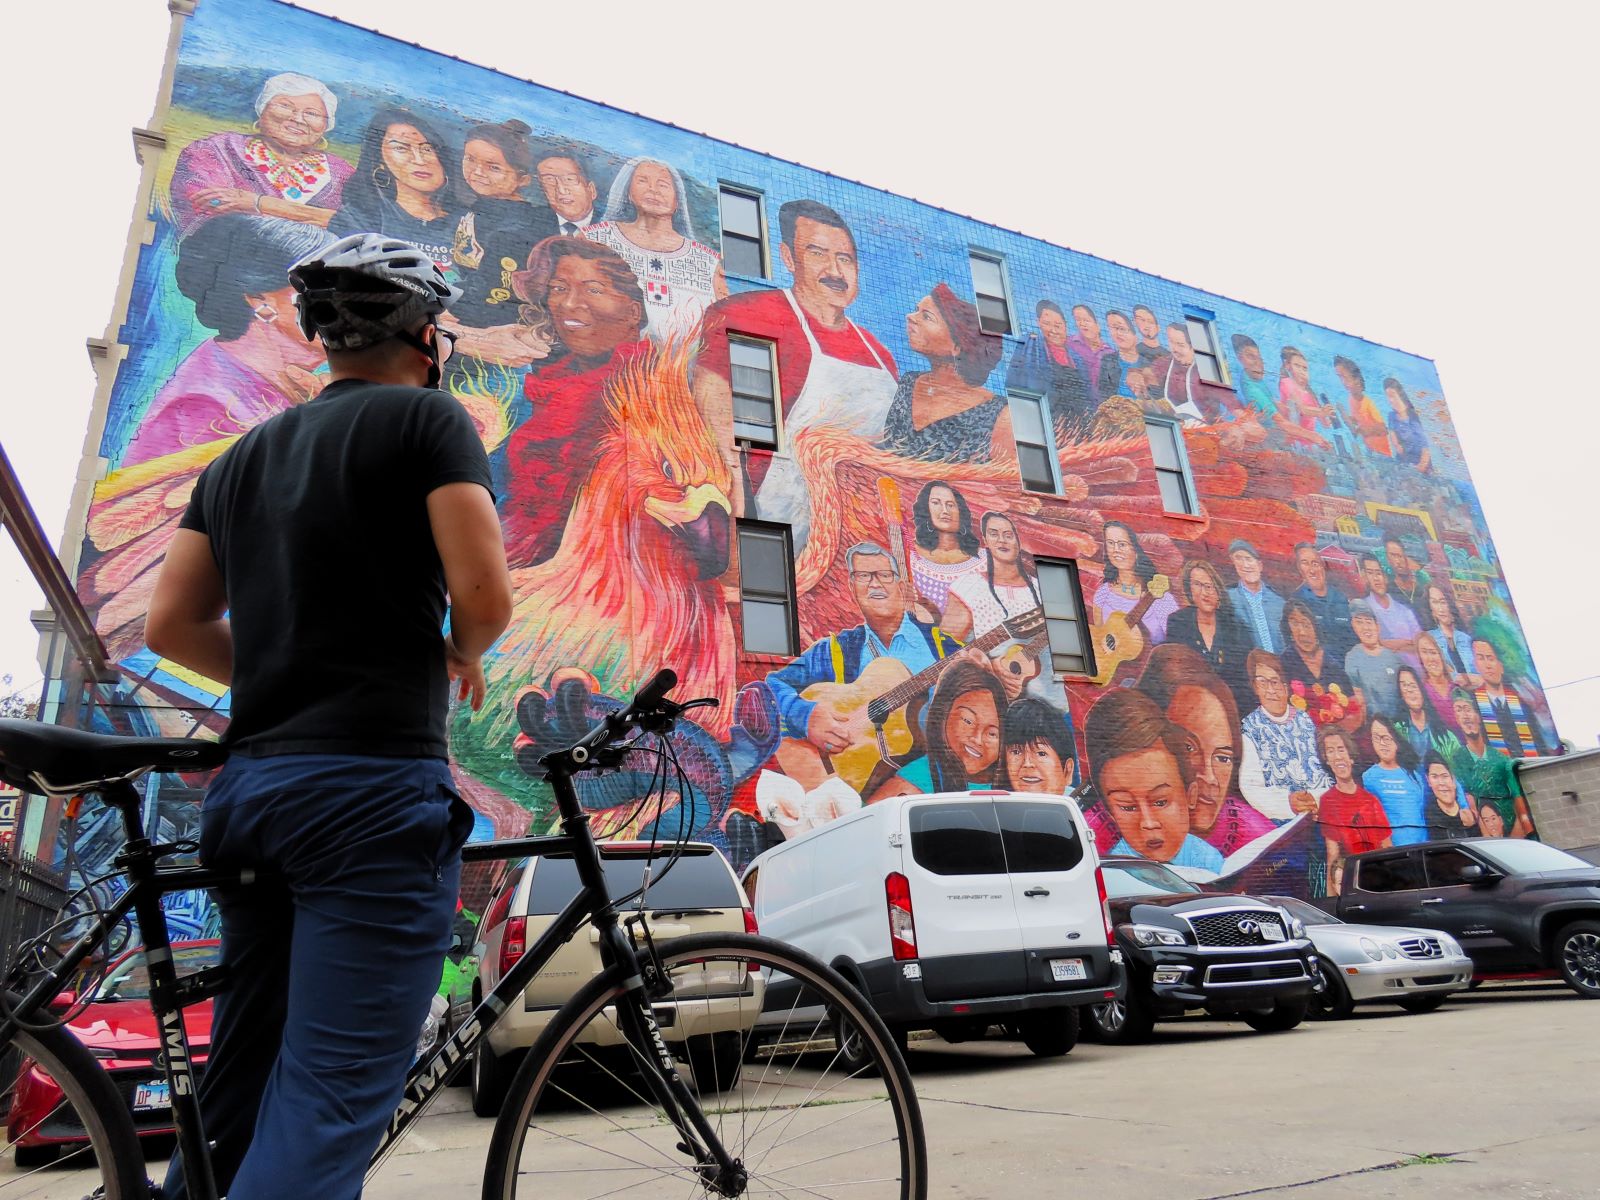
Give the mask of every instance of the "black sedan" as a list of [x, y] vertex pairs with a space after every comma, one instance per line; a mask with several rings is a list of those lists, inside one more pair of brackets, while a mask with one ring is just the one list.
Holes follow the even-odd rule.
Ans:
[[1301, 1024], [1319, 980], [1316, 955], [1301, 922], [1276, 905], [1249, 896], [1205, 891], [1160, 864], [1136, 857], [1110, 857], [1101, 861], [1109, 908], [1127, 970], [1126, 998], [1090, 1008], [1090, 1034], [1105, 1042], [1134, 1042], [1148, 1037], [1156, 1020], [1200, 1009], [1215, 1017], [1241, 1019], [1259, 1032], [1285, 1031]]

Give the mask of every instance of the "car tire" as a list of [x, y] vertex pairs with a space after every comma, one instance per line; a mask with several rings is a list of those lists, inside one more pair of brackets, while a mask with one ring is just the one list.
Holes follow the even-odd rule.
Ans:
[[1600, 920], [1579, 920], [1566, 925], [1557, 933], [1553, 946], [1555, 965], [1569, 988], [1585, 999], [1600, 999]]
[[1286, 1032], [1293, 1029], [1302, 1023], [1309, 1009], [1310, 997], [1302, 997], [1297, 999], [1277, 1002], [1271, 1010], [1244, 1014], [1244, 1020], [1255, 1032], [1266, 1033]]
[[1081, 1029], [1081, 1016], [1076, 1006], [1063, 1009], [1048, 1009], [1031, 1011], [1021, 1014], [1017, 1021], [1020, 1038], [1030, 1051], [1037, 1057], [1057, 1057], [1067, 1055], [1078, 1042]]
[[469, 1071], [469, 1084], [473, 1112], [480, 1117], [497, 1117], [517, 1067], [516, 1056], [500, 1056], [490, 1048], [488, 1036], [480, 1036], [474, 1048]]
[[1318, 972], [1323, 984], [1322, 992], [1313, 994], [1309, 999], [1308, 1016], [1315, 1020], [1338, 1020], [1347, 1018], [1354, 1012], [1355, 1004], [1347, 987], [1336, 971], [1331, 970], [1325, 962], [1319, 959]]
[[1448, 997], [1448, 993], [1423, 993], [1402, 998], [1398, 1002], [1399, 1006], [1408, 1013], [1419, 1014], [1433, 1012], [1442, 1006]]
[[56, 1162], [60, 1156], [61, 1147], [53, 1144], [32, 1146], [16, 1146], [13, 1151], [14, 1165], [19, 1169], [31, 1170], [46, 1167]]
[[830, 1021], [836, 1043], [838, 1059], [843, 1068], [852, 1074], [870, 1070], [874, 1064], [870, 1051], [856, 1027], [838, 1009], [830, 1012]]
[[992, 1023], [982, 1018], [954, 1018], [945, 1019], [935, 1023], [934, 1030], [945, 1042], [952, 1044], [959, 1044], [970, 1041], [981, 1041], [986, 1037]]
[[738, 1083], [744, 1046], [740, 1035], [737, 1031], [692, 1036], [685, 1041], [684, 1052], [692, 1072], [697, 1090], [703, 1095], [728, 1091]]
[[1154, 1028], [1155, 1020], [1153, 1008], [1140, 992], [1132, 984], [1123, 999], [1090, 1006], [1088, 1024], [1096, 1040], [1105, 1044], [1133, 1044], [1148, 1040]]

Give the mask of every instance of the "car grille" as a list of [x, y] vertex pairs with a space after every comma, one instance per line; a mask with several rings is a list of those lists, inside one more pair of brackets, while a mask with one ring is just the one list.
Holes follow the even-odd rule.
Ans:
[[1221, 964], [1208, 967], [1204, 983], [1209, 986], [1221, 986], [1300, 979], [1307, 977], [1303, 965], [1297, 960], [1284, 960], [1263, 963]]
[[1243, 909], [1193, 915], [1185, 917], [1195, 934], [1197, 946], [1242, 948], [1281, 944], [1267, 941], [1260, 930], [1241, 929], [1241, 922], [1259, 923], [1270, 921], [1276, 923], [1281, 930], [1285, 924], [1284, 918], [1278, 912], [1250, 909]]
[[1457, 976], [1449, 974], [1437, 975], [1417, 976], [1413, 981], [1414, 985], [1426, 986], [1449, 983], [1455, 981]]
[[1404, 956], [1411, 959], [1438, 959], [1444, 957], [1444, 952], [1438, 937], [1412, 937], [1399, 940], [1397, 944], [1399, 949]]

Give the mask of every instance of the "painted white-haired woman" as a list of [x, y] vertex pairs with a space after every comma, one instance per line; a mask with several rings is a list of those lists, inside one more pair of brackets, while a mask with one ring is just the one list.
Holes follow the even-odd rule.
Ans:
[[334, 128], [338, 100], [320, 80], [296, 73], [279, 73], [266, 80], [255, 101], [256, 120], [251, 134], [221, 132], [192, 142], [179, 153], [171, 184], [172, 212], [181, 237], [211, 217], [231, 213], [248, 213], [326, 226], [341, 202], [343, 185], [355, 170], [349, 162], [327, 151], [326, 134]]
[[660, 160], [640, 157], [629, 161], [617, 176], [611, 189], [604, 221], [588, 227], [584, 235], [615, 250], [632, 269], [645, 293], [649, 336], [655, 343], [694, 335], [707, 306], [728, 294], [719, 253], [696, 240], [684, 182], [678, 170]]

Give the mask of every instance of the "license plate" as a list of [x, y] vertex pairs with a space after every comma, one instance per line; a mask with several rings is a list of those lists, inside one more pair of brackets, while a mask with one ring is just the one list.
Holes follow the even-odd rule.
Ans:
[[171, 1105], [169, 1084], [165, 1081], [155, 1081], [136, 1085], [133, 1097], [133, 1110], [137, 1112], [170, 1109]]
[[1285, 940], [1284, 929], [1280, 923], [1272, 921], [1261, 921], [1261, 931], [1263, 940], [1269, 942], [1279, 942]]
[[1076, 958], [1061, 960], [1049, 960], [1053, 981], [1058, 982], [1081, 981], [1087, 979], [1087, 971], [1083, 960]]

